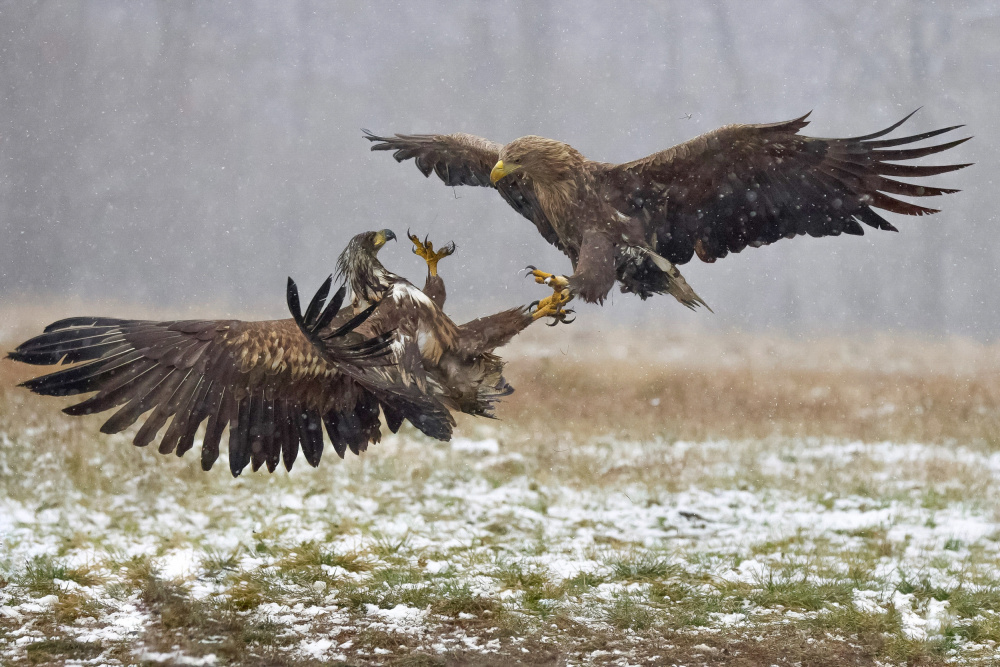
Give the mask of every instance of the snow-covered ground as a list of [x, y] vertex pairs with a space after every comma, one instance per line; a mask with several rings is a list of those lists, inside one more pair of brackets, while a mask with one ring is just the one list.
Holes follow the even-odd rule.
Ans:
[[[132, 448], [123, 437], [99, 437], [55, 417], [0, 441], [0, 654], [6, 660], [59, 655], [85, 661], [211, 665], [269, 651], [287, 661], [352, 660], [377, 664], [391, 655], [532, 657], [540, 644], [557, 648], [569, 663], [657, 664], [685, 640], [687, 655], [712, 657], [726, 637], [762, 635], [789, 626], [821, 641], [857, 646], [852, 631], [894, 638], [895, 656], [927, 655], [946, 660], [1000, 660], [997, 638], [1000, 566], [1000, 528], [996, 507], [1000, 454], [966, 446], [789, 439], [738, 442], [594, 441], [555, 445], [500, 428], [442, 444], [405, 434], [388, 438], [364, 456], [338, 462], [329, 451], [320, 468], [231, 479], [221, 466], [205, 475], [192, 455], [179, 460]], [[237, 647], [226, 633], [216, 615], [238, 625], [245, 641]], [[204, 626], [203, 641], [178, 640]], [[606, 638], [600, 644], [577, 641], [588, 634]]]

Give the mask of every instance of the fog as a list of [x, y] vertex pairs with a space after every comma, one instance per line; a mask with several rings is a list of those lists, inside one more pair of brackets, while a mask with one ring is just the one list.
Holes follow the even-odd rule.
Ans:
[[851, 136], [874, 132], [923, 107], [902, 129], [910, 134], [964, 122], [975, 140], [921, 163], [977, 162], [970, 168], [926, 180], [964, 192], [923, 201], [943, 212], [924, 219], [885, 214], [899, 234], [866, 229], [865, 237], [800, 238], [730, 256], [710, 266], [695, 260], [681, 270], [716, 313], [690, 313], [666, 295], [645, 301], [615, 292], [609, 305], [579, 307], [580, 326], [624, 324], [816, 333], [893, 330], [993, 339], [1000, 323], [995, 172], [1000, 100], [1000, 5], [995, 2], [619, 2], [334, 2], [320, 1], [203, 3], [190, 0], [78, 2], [12, 0], [0, 4], [0, 290], [6, 304], [66, 299], [119, 301], [125, 316], [132, 304], [209, 317], [241, 312], [283, 317], [284, 278], [291, 274], [308, 290], [328, 274], [347, 239], [357, 231], [389, 227], [403, 240], [381, 254], [388, 267], [420, 283], [425, 269], [402, 236], [408, 228], [439, 243], [454, 239], [459, 252], [440, 266], [450, 288], [450, 309], [460, 320], [546, 295], [518, 271], [530, 263], [550, 271], [570, 273], [570, 263], [488, 188], [447, 188], [383, 153], [371, 153], [360, 128], [380, 133], [468, 132], [504, 142], [528, 133], [566, 140], [591, 159], [626, 162], [728, 123], [781, 121], [814, 110], [806, 135]]

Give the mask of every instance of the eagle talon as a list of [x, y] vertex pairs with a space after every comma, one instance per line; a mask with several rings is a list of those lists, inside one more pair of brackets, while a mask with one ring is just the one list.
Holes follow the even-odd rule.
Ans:
[[454, 253], [456, 249], [454, 242], [450, 242], [436, 251], [434, 250], [433, 243], [429, 241], [427, 235], [422, 242], [418, 236], [407, 231], [407, 235], [414, 246], [412, 250], [413, 253], [423, 258], [427, 264], [430, 276], [437, 276], [437, 263], [442, 259]]
[[[566, 287], [560, 287], [558, 281], [552, 281], [550, 274], [543, 274], [549, 277], [545, 279], [545, 283], [553, 288], [553, 294], [541, 300], [532, 302], [529, 306], [529, 311], [534, 321], [544, 317], [550, 317], [554, 319], [548, 326], [554, 326], [559, 323], [572, 323], [575, 319], [567, 320], [566, 316], [575, 311], [562, 309], [573, 297], [572, 293]], [[536, 281], [542, 282], [536, 275]], [[564, 281], [563, 277], [556, 277]]]
[[577, 318], [567, 319], [567, 316], [576, 312], [573, 310], [557, 310], [556, 312], [551, 314], [552, 322], [546, 324], [548, 326], [553, 327], [560, 323], [565, 324], [572, 324]]

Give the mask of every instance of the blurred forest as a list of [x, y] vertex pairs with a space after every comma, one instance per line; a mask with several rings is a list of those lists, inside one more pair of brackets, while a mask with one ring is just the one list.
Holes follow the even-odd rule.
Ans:
[[[131, 303], [191, 316], [235, 312], [282, 317], [285, 275], [310, 288], [328, 274], [347, 239], [359, 230], [389, 227], [401, 236], [409, 228], [460, 248], [441, 268], [450, 285], [451, 311], [469, 317], [543, 296], [546, 292], [517, 273], [527, 264], [568, 274], [570, 264], [492, 191], [469, 188], [450, 189], [381, 153], [371, 153], [360, 128], [382, 133], [466, 131], [504, 142], [528, 133], [566, 140], [594, 160], [628, 161], [730, 122], [778, 122], [814, 109], [808, 135], [853, 136], [881, 129], [919, 106], [924, 108], [904, 127], [910, 134], [962, 122], [977, 139], [939, 157], [935, 162], [977, 162], [974, 167], [927, 181], [964, 192], [926, 201], [943, 212], [925, 219], [888, 215], [900, 234], [869, 230], [865, 237], [801, 238], [683, 269], [688, 280], [717, 313], [690, 313], [667, 296], [644, 302], [617, 293], [606, 308], [581, 307], [580, 327], [604, 323], [800, 332], [894, 330], [961, 334], [992, 341], [1000, 323], [995, 175], [1000, 93], [1000, 3], [990, 0], [962, 2], [778, 1], [656, 2], [393, 2], [305, 0], [210, 3], [191, 0], [6, 0], [0, 4], [0, 291], [7, 305], [52, 299], [119, 300], [125, 316]], [[385, 264], [422, 284], [423, 266], [404, 240], [382, 252]]]

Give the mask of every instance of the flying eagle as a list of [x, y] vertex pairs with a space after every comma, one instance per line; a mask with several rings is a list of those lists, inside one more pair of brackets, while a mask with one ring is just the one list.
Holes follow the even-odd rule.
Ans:
[[874, 208], [907, 215], [927, 215], [938, 211], [902, 201], [890, 195], [921, 197], [951, 193], [957, 190], [906, 183], [889, 177], [921, 177], [950, 172], [970, 165], [921, 166], [897, 163], [944, 151], [965, 142], [967, 138], [922, 148], [896, 148], [962, 127], [955, 126], [895, 139], [880, 139], [903, 124], [913, 113], [887, 128], [869, 135], [840, 139], [816, 138], [800, 135], [808, 116], [774, 124], [728, 125], [639, 160], [618, 165], [589, 160], [564, 142], [528, 135], [504, 145], [466, 134], [377, 136], [365, 130], [373, 151], [392, 151], [397, 162], [412, 159], [425, 177], [434, 173], [449, 186], [470, 185], [494, 187], [517, 212], [532, 221], [543, 237], [570, 257], [575, 272], [567, 278], [532, 269], [531, 275], [555, 290], [541, 305], [562, 305], [575, 295], [589, 302], [603, 303], [617, 279], [623, 292], [633, 292], [644, 299], [655, 293], [670, 293], [690, 308], [703, 303], [673, 265], [689, 262], [694, 255], [710, 263], [731, 253], [804, 234], [817, 237], [864, 233], [860, 223], [879, 229], [897, 231]]
[[[285, 296], [293, 319], [252, 322], [232, 320], [158, 322], [97, 317], [76, 317], [57, 321], [7, 355], [10, 359], [36, 365], [70, 364], [74, 366], [21, 383], [40, 395], [69, 396], [97, 392], [89, 398], [63, 410], [73, 416], [118, 409], [101, 427], [103, 433], [118, 433], [133, 425], [144, 413], [151, 411], [133, 438], [135, 446], [148, 446], [166, 426], [157, 449], [180, 456], [192, 448], [199, 426], [207, 420], [201, 450], [202, 469], [209, 470], [217, 460], [223, 431], [229, 427], [229, 465], [235, 477], [249, 464], [254, 471], [265, 465], [272, 473], [280, 461], [290, 471], [300, 449], [310, 466], [318, 466], [324, 448], [323, 429], [341, 459], [348, 448], [356, 455], [380, 440], [380, 410], [394, 433], [405, 419], [431, 438], [449, 440], [454, 423], [448, 408], [490, 416], [494, 401], [512, 390], [500, 374], [502, 362], [490, 352], [535, 320], [546, 315], [564, 317], [553, 310], [517, 308], [457, 328], [457, 337], [427, 360], [429, 381], [412, 365], [414, 348], [409, 339], [441, 324], [439, 313], [433, 323], [422, 313], [377, 295], [342, 309], [347, 286], [341, 288], [324, 308], [333, 280], [328, 278], [302, 314], [297, 286], [290, 278]], [[366, 278], [364, 266], [380, 269], [373, 253], [394, 235], [389, 230], [357, 236], [340, 258], [346, 277], [359, 287]], [[444, 284], [436, 272], [436, 262], [454, 249], [434, 253], [431, 244], [420, 244], [434, 275], [427, 278], [434, 298], [444, 303]], [[356, 253], [357, 238], [366, 238], [366, 246]], [[415, 292], [408, 298], [421, 301]]]

